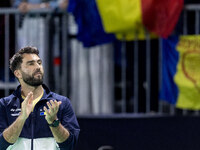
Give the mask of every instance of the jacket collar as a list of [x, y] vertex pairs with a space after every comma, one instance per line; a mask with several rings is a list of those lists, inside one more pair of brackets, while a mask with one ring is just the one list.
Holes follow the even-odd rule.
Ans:
[[[53, 95], [52, 94], [52, 93], [49, 89], [45, 84], [42, 84], [42, 86], [44, 90], [44, 94], [42, 98], [47, 98]], [[15, 91], [14, 90], [13, 95], [20, 99], [21, 100], [23, 100], [21, 96], [21, 85], [19, 85]]]

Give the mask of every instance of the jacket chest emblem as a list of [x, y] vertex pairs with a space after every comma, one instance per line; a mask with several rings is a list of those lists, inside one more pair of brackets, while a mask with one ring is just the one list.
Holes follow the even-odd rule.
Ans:
[[40, 116], [45, 116], [46, 114], [46, 112], [42, 109], [40, 109]]

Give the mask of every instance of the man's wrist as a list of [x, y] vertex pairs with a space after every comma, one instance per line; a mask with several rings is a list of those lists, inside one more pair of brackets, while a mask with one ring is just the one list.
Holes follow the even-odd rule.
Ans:
[[46, 119], [48, 124], [52, 124], [54, 120], [57, 120], [58, 119], [56, 115], [55, 117], [51, 117], [53, 118], [51, 119], [47, 117]]
[[60, 122], [59, 119], [54, 120], [52, 123], [49, 124], [50, 127], [58, 127]]

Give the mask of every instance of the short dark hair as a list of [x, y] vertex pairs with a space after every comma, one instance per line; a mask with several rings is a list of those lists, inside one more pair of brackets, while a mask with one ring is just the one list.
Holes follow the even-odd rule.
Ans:
[[39, 51], [36, 47], [28, 46], [27, 47], [21, 48], [18, 52], [14, 54], [12, 58], [10, 60], [10, 68], [13, 73], [14, 73], [14, 71], [21, 68], [21, 65], [23, 57], [22, 55], [25, 54], [35, 54], [39, 56]]

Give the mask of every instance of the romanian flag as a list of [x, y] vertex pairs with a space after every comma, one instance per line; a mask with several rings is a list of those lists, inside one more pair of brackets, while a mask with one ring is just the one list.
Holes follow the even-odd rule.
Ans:
[[78, 31], [77, 36], [78, 40], [82, 42], [84, 46], [85, 47], [89, 47], [103, 44], [112, 42], [115, 40], [115, 36], [113, 34], [109, 34], [105, 32], [103, 27], [99, 13], [97, 9], [96, 3], [95, 0], [69, 0], [68, 9], [66, 10], [70, 13], [72, 13], [78, 26]]
[[200, 110], [200, 35], [187, 35], [183, 36], [178, 37], [180, 38], [175, 37], [171, 37], [163, 41], [163, 76], [161, 89], [160, 98], [169, 102], [176, 105], [176, 107], [181, 109], [196, 110]]
[[145, 32], [146, 34], [145, 27], [149, 31], [155, 34], [165, 38], [169, 36], [173, 30], [177, 22], [183, 7], [183, 0], [96, 0], [98, 9], [103, 23], [104, 28], [107, 33], [115, 33], [119, 39], [126, 38], [124, 39], [130, 40], [134, 39], [136, 34], [138, 39], [145, 39]]

